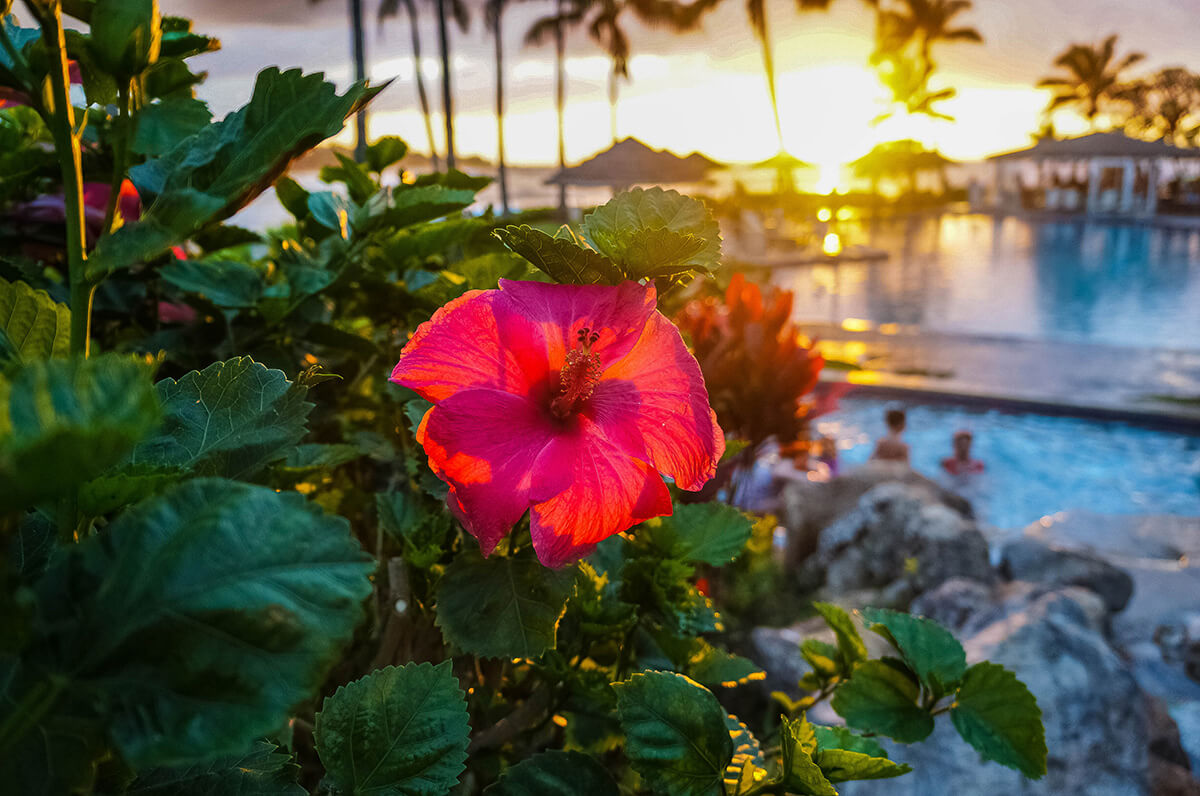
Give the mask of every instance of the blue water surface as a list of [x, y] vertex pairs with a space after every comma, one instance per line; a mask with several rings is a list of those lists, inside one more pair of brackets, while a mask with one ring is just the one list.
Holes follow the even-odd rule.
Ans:
[[937, 332], [1118, 345], [1145, 348], [1200, 349], [1200, 230], [1078, 221], [1047, 222], [983, 215], [943, 215], [874, 223], [847, 223], [841, 230], [846, 242], [867, 244], [889, 252], [888, 261], [778, 269], [771, 280], [794, 292], [796, 320], [839, 323], [848, 318], [916, 326]]
[[[876, 399], [843, 398], [837, 411], [816, 421], [817, 430], [838, 439], [842, 469], [868, 461], [875, 440], [886, 432], [882, 416], [887, 406], [904, 406], [909, 424], [904, 435], [912, 450], [912, 464], [917, 470], [970, 499], [982, 521], [1001, 528], [1022, 527], [1059, 511], [1084, 510], [1106, 514], [1173, 514], [1200, 517], [1200, 437], [1148, 429], [1117, 422], [975, 410], [951, 406], [890, 404]], [[983, 474], [958, 478], [944, 474], [939, 462], [951, 453], [951, 436], [956, 429], [969, 429], [974, 435], [973, 455], [987, 465]]]

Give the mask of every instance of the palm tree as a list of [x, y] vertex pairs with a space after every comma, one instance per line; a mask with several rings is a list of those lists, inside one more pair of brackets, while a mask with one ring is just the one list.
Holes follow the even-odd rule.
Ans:
[[[764, 66], [780, 152], [783, 152], [783, 138], [780, 118], [776, 84], [776, 76], [772, 46], [769, 30], [765, 0], [746, 0], [746, 11], [752, 28], [762, 50]], [[831, 0], [795, 0], [798, 10], [826, 10]]]
[[1141, 135], [1146, 135], [1177, 145], [1187, 145], [1195, 142], [1200, 132], [1200, 123], [1194, 124], [1200, 116], [1200, 76], [1182, 67], [1169, 67], [1130, 85], [1121, 95], [1133, 105], [1133, 114], [1126, 126], [1129, 131]]
[[610, 125], [612, 141], [616, 143], [618, 138], [617, 107], [620, 80], [629, 80], [630, 45], [628, 36], [620, 23], [620, 16], [629, 9], [639, 21], [652, 27], [666, 27], [675, 32], [686, 32], [695, 29], [705, 12], [715, 7], [715, 0], [697, 0], [691, 3], [682, 3], [675, 0], [591, 0], [595, 13], [588, 26], [589, 34], [605, 51], [612, 63], [608, 79], [608, 96], [610, 107]]
[[[352, 35], [351, 39], [356, 81], [363, 81], [366, 77], [365, 37], [362, 10], [362, 0], [348, 0], [348, 9], [350, 14]], [[356, 113], [355, 128], [356, 126], [355, 157], [360, 161], [365, 158], [367, 142], [367, 114], [364, 107]], [[309, 0], [314, 5], [321, 0]]]
[[507, 0], [487, 0], [485, 7], [485, 16], [494, 40], [495, 64], [495, 101], [497, 125], [497, 145], [498, 179], [503, 215], [509, 215], [509, 207], [504, 138], [504, 74], [502, 40], [502, 16]]
[[901, 10], [880, 9], [878, 17], [876, 60], [885, 60], [901, 50], [910, 41], [915, 41], [919, 58], [927, 75], [932, 73], [935, 67], [931, 52], [933, 44], [940, 42], [963, 42], [982, 43], [983, 38], [977, 29], [970, 27], [954, 27], [953, 18], [972, 8], [972, 0], [901, 0]]
[[[524, 36], [526, 44], [536, 46], [542, 44], [548, 36], [553, 36], [555, 47], [555, 75], [554, 86], [557, 121], [557, 138], [558, 162], [560, 170], [565, 169], [565, 98], [566, 84], [565, 61], [565, 32], [567, 28], [582, 21], [590, 6], [589, 0], [555, 0], [554, 14], [536, 20]], [[567, 209], [565, 184], [559, 183], [559, 214], [565, 218]]]
[[378, 13], [380, 24], [385, 18], [399, 14], [399, 6], [403, 5], [409, 22], [414, 72], [414, 76], [432, 163], [434, 171], [440, 171], [439, 158], [433, 132], [431, 111], [421, 67], [421, 40], [419, 26], [418, 11], [415, 0], [382, 0]]
[[453, 121], [454, 115], [448, 21], [448, 14], [453, 16], [461, 31], [466, 32], [469, 25], [469, 13], [463, 0], [435, 0], [438, 22], [439, 50], [441, 65], [443, 108], [445, 120], [446, 152], [447, 170], [455, 169], [455, 151]]
[[1097, 115], [1107, 106], [1121, 99], [1124, 89], [1121, 81], [1123, 72], [1144, 58], [1142, 53], [1130, 53], [1119, 59], [1115, 57], [1116, 34], [1105, 39], [1100, 45], [1072, 44], [1054, 61], [1054, 65], [1065, 71], [1066, 75], [1053, 75], [1040, 80], [1037, 87], [1052, 89], [1054, 93], [1046, 109], [1047, 114], [1064, 106], [1076, 106], [1094, 129]]
[[[956, 95], [956, 90], [950, 86], [932, 92], [929, 87], [930, 72], [924, 63], [905, 55], [894, 54], [879, 63], [877, 69], [880, 81], [890, 90], [893, 105], [908, 115], [922, 114], [951, 122], [954, 118], [933, 107], [935, 103], [949, 99]], [[876, 124], [892, 116], [895, 111], [890, 109], [872, 121]]]

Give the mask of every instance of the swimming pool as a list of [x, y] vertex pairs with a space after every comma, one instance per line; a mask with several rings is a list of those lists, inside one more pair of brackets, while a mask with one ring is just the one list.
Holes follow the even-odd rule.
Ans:
[[1133, 225], [1074, 222], [1044, 222], [979, 215], [942, 215], [858, 226], [847, 225], [841, 230], [847, 243], [863, 243], [889, 251], [888, 261], [781, 269], [772, 274], [772, 281], [794, 291], [796, 320], [841, 323], [846, 318], [913, 325], [949, 333], [988, 335], [1159, 348], [1200, 350], [1200, 229], [1176, 230]]
[[[1076, 418], [970, 410], [962, 407], [896, 404], [907, 409], [906, 439], [912, 451], [912, 464], [917, 470], [969, 498], [982, 521], [1001, 528], [1018, 528], [1060, 511], [1083, 510], [1105, 514], [1173, 514], [1200, 517], [1200, 436], [1152, 430], [1117, 422], [1098, 422]], [[883, 412], [891, 404], [877, 399], [844, 398], [837, 411], [816, 420], [817, 431], [836, 437], [843, 468], [868, 461], [875, 440], [884, 433]], [[962, 427], [974, 434], [973, 456], [986, 464], [986, 472], [961, 481], [943, 473], [939, 461], [950, 454], [951, 434]]]

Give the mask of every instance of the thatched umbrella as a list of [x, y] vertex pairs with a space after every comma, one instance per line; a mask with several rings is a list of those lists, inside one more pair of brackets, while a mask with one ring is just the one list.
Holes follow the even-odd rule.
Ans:
[[781, 149], [777, 154], [763, 161], [754, 164], [749, 168], [775, 171], [776, 177], [776, 192], [780, 194], [795, 192], [795, 183], [794, 174], [795, 170], [814, 168], [812, 164], [800, 159]]
[[581, 186], [610, 186], [615, 191], [635, 185], [651, 184], [695, 183], [703, 181], [708, 172], [725, 166], [698, 153], [682, 157], [665, 150], [656, 150], [634, 138], [626, 138], [579, 164], [559, 171], [546, 180], [546, 184]]

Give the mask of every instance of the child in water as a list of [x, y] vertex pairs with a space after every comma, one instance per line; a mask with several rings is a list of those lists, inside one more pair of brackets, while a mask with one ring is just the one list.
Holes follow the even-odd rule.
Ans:
[[878, 440], [871, 458], [877, 460], [899, 461], [907, 464], [910, 459], [910, 450], [908, 444], [901, 438], [906, 425], [906, 414], [904, 410], [897, 408], [891, 408], [885, 414], [885, 421], [888, 428], [888, 435]]
[[964, 430], [958, 430], [953, 436], [952, 443], [954, 452], [953, 456], [943, 459], [941, 465], [947, 473], [958, 476], [984, 472], [984, 464], [980, 461], [971, 457], [971, 449], [973, 438], [971, 432]]

